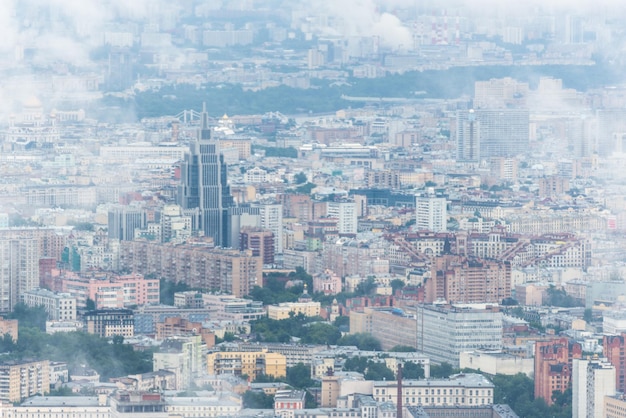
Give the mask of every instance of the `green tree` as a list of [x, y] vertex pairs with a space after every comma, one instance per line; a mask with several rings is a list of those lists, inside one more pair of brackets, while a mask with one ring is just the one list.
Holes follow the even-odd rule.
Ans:
[[390, 352], [415, 352], [417, 351], [416, 348], [410, 346], [404, 345], [397, 345], [388, 350]]
[[494, 387], [494, 403], [508, 404], [518, 416], [523, 417], [536, 418], [549, 417], [562, 418], [571, 417], [571, 407], [572, 401], [571, 388], [562, 393], [555, 391], [552, 396], [553, 404], [549, 407], [544, 399], [534, 397], [534, 381], [524, 374], [520, 373], [512, 376], [508, 375], [496, 375], [491, 377]]
[[410, 361], [404, 362], [402, 373], [403, 378], [408, 379], [421, 379], [425, 377], [425, 373], [423, 368], [420, 364]]
[[385, 380], [392, 381], [395, 379], [395, 375], [393, 371], [388, 368], [384, 362], [378, 362], [370, 361], [365, 372], [364, 377], [367, 380]]
[[366, 333], [355, 333], [353, 334], [348, 334], [343, 336], [337, 341], [337, 345], [346, 346], [355, 346], [361, 350], [372, 351], [381, 351], [381, 346], [380, 341], [374, 337], [370, 334]]
[[313, 395], [308, 391], [306, 391], [305, 396], [305, 409], [310, 409], [317, 408], [317, 403]]
[[230, 332], [225, 332], [223, 338], [216, 337], [216, 344], [218, 344], [224, 342], [231, 342], [235, 340], [236, 338], [235, 334]]
[[91, 311], [96, 309], [96, 305], [94, 300], [90, 298], [87, 298], [86, 303], [86, 309], [87, 311]]
[[84, 231], [94, 231], [95, 229], [94, 224], [89, 222], [80, 222], [72, 224], [75, 230]]
[[24, 327], [29, 328], [35, 328], [44, 332], [48, 316], [44, 306], [30, 307], [21, 302], [15, 305], [12, 312], [8, 315], [8, 319], [17, 319], [20, 328]]
[[301, 172], [294, 176], [294, 180], [295, 184], [303, 184], [307, 182], [307, 177], [305, 173]]
[[294, 366], [287, 368], [287, 373], [286, 380], [288, 384], [296, 388], [301, 389], [307, 388], [313, 386], [314, 382], [311, 378], [311, 372], [310, 367], [302, 363], [299, 363]]
[[48, 394], [47, 396], [78, 396], [70, 387], [66, 386], [62, 386], [57, 389], [51, 390]]
[[594, 322], [593, 321], [593, 311], [591, 308], [587, 308], [584, 312], [583, 319], [588, 323]]
[[399, 279], [395, 279], [391, 281], [390, 285], [392, 289], [392, 294], [394, 294], [395, 295], [398, 290], [400, 290], [405, 287], [406, 283], [405, 284], [404, 280]]
[[368, 365], [369, 359], [366, 357], [358, 356], [354, 356], [346, 359], [344, 363], [343, 369], [346, 371], [352, 371], [360, 373], [364, 373]]
[[582, 302], [571, 296], [566, 293], [564, 289], [559, 289], [554, 286], [555, 285], [551, 285], [547, 290], [547, 297], [546, 304], [550, 306], [566, 307], [570, 307], [583, 306]]
[[301, 185], [295, 189], [296, 193], [300, 194], [304, 194], [308, 195], [311, 194], [312, 190], [316, 188], [317, 186], [316, 184], [309, 182], [306, 183]]
[[281, 382], [285, 380], [285, 378], [277, 378], [273, 376], [264, 374], [265, 373], [257, 373], [257, 374], [254, 380], [254, 383], [264, 383]]
[[274, 400], [272, 396], [267, 395], [262, 391], [255, 391], [249, 390], [243, 393], [242, 401], [244, 408], [259, 409], [269, 409], [273, 408]]
[[337, 327], [327, 323], [314, 323], [309, 326], [307, 332], [301, 337], [301, 342], [307, 344], [320, 344], [335, 345], [341, 337], [341, 333]]
[[338, 316], [333, 323], [334, 326], [338, 328], [345, 327], [349, 327], [349, 323], [350, 321], [349, 316]]
[[370, 295], [374, 293], [377, 287], [376, 281], [374, 276], [369, 276], [363, 281], [358, 284], [354, 293], [358, 296], [366, 296]]
[[0, 340], [0, 354], [2, 353], [13, 352], [16, 348], [16, 344], [10, 334], [6, 333]]
[[187, 291], [192, 289], [187, 284], [181, 281], [175, 282], [168, 280], [164, 279], [160, 279], [160, 302], [167, 305], [174, 305], [174, 293], [179, 292]]
[[433, 363], [430, 368], [430, 376], [434, 378], [446, 378], [458, 372], [452, 365], [446, 362], [444, 362], [438, 365]]

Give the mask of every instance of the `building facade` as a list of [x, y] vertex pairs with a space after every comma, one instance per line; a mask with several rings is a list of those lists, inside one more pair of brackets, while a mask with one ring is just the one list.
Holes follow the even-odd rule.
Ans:
[[453, 255], [444, 255], [433, 260], [430, 279], [425, 284], [425, 302], [432, 303], [441, 300], [451, 303], [498, 303], [511, 296], [511, 265], [507, 262], [492, 261]]
[[251, 249], [244, 251], [212, 248], [206, 245], [179, 244], [179, 245], [139, 241], [127, 242], [123, 240], [120, 244], [120, 268], [146, 275], [152, 274], [157, 278], [177, 278], [192, 287], [210, 291], [218, 290], [223, 293], [233, 294], [238, 297], [246, 296], [254, 286], [262, 286], [262, 272], [263, 262], [260, 256], [253, 256]]
[[615, 367], [604, 359], [593, 358], [595, 359], [573, 359], [572, 382], [572, 418], [581, 418], [606, 417], [605, 410], [605, 396], [614, 396], [616, 393], [615, 380]]
[[626, 387], [626, 333], [622, 333], [619, 335], [605, 335], [603, 338], [603, 345], [604, 355], [615, 368], [616, 389], [624, 394]]
[[327, 203], [327, 216], [333, 218], [337, 219], [338, 232], [341, 234], [357, 234], [358, 220], [356, 203], [348, 201], [332, 201]]
[[207, 373], [211, 375], [228, 374], [232, 374], [237, 376], [246, 375], [253, 380], [260, 374], [275, 377], [282, 377], [286, 376], [287, 361], [284, 355], [265, 350], [261, 351], [230, 352], [224, 351], [207, 354]]
[[486, 349], [501, 350], [503, 346], [502, 331], [503, 333], [502, 313], [498, 311], [497, 307], [481, 306], [471, 307], [443, 305], [433, 305], [419, 304], [417, 308], [417, 350], [430, 357], [433, 362], [447, 362], [458, 368], [460, 364], [460, 353], [480, 349]]
[[240, 251], [251, 249], [253, 256], [261, 256], [264, 265], [269, 265], [274, 263], [275, 255], [275, 242], [273, 232], [259, 228], [244, 227], [241, 231], [240, 236]]
[[535, 346], [534, 388], [535, 397], [542, 397], [550, 406], [552, 403], [552, 397], [553, 391], [563, 392], [569, 387], [572, 375], [573, 359], [578, 359], [582, 357], [582, 346], [578, 343], [572, 342], [566, 338], [557, 338], [557, 339], [546, 341], [536, 341]]
[[104, 310], [97, 310], [86, 312], [83, 317], [86, 331], [89, 333], [98, 335], [101, 337], [111, 337], [115, 336], [130, 337], [134, 336], [134, 326], [133, 311], [126, 309], [106, 309]]
[[435, 232], [445, 232], [447, 229], [447, 198], [431, 195], [421, 196], [416, 197], [416, 228], [419, 230], [425, 230]]
[[211, 237], [217, 247], [230, 247], [230, 234], [228, 230], [228, 208], [234, 206], [234, 203], [227, 180], [227, 167], [223, 156], [220, 152], [219, 142], [211, 137], [211, 130], [208, 124], [208, 114], [204, 108], [201, 117], [201, 127], [198, 132], [196, 140], [190, 143], [190, 148], [181, 167], [181, 177], [182, 183], [179, 189], [178, 197], [180, 206], [184, 209], [198, 209], [198, 227], [206, 237]]
[[18, 402], [28, 397], [38, 394], [47, 394], [50, 389], [50, 378], [49, 363], [47, 359], [43, 361], [24, 361], [6, 362], [0, 364], [0, 400], [11, 402]]
[[27, 305], [31, 307], [43, 306], [48, 315], [48, 319], [54, 321], [76, 321], [76, 299], [69, 294], [65, 293], [55, 293], [45, 289], [34, 289], [23, 293], [23, 302]]
[[[493, 404], [494, 385], [485, 377], [480, 374], [464, 374], [454, 375], [447, 379], [409, 380], [403, 380], [401, 388], [401, 395], [403, 406], [416, 406], [420, 405], [429, 406], [476, 406]], [[398, 383], [394, 381], [374, 381], [373, 386], [373, 399], [378, 402], [390, 402], [397, 405], [398, 395]]]

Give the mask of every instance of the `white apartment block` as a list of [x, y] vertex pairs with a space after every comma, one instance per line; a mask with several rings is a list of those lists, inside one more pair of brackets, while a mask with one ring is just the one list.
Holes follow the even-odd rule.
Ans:
[[427, 355], [433, 361], [438, 363], [447, 362], [456, 367], [460, 367], [460, 356], [462, 352], [483, 349], [501, 350], [503, 346], [502, 334], [503, 330], [502, 313], [496, 310], [482, 306], [472, 307], [441, 305], [417, 305], [417, 351]]
[[23, 293], [39, 286], [39, 259], [41, 255], [40, 248], [40, 240], [36, 238], [29, 238], [17, 235], [13, 236], [8, 235], [0, 238], [0, 311], [5, 312], [11, 311], [20, 298]]
[[596, 359], [573, 359], [572, 382], [572, 418], [579, 418], [605, 417], [605, 397], [616, 395], [616, 371], [614, 366], [609, 363], [607, 359]]
[[445, 232], [447, 229], [447, 198], [430, 195], [428, 196], [416, 196], [416, 228], [419, 230], [426, 230], [434, 232]]
[[29, 290], [22, 294], [23, 302], [30, 307], [43, 306], [48, 314], [48, 319], [52, 321], [75, 321], [77, 316], [76, 305], [76, 299], [67, 293], [55, 293], [45, 289], [41, 289], [37, 289]]
[[327, 202], [327, 216], [338, 220], [338, 232], [341, 234], [357, 234], [358, 220], [356, 204], [355, 202]]
[[274, 235], [274, 248], [276, 254], [283, 254], [283, 208], [281, 204], [259, 204], [258, 206], [260, 213], [260, 227], [271, 231]]

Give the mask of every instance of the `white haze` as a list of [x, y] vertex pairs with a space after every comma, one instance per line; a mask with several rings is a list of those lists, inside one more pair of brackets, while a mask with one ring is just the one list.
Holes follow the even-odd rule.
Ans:
[[102, 43], [100, 37], [104, 25], [116, 21], [146, 19], [151, 11], [159, 12], [166, 9], [167, 2], [161, 0], [157, 1], [147, 0], [2, 0], [0, 11], [0, 53], [17, 54], [21, 48], [35, 50], [39, 57], [38, 61], [45, 62], [56, 61], [81, 66], [89, 63], [89, 50]]

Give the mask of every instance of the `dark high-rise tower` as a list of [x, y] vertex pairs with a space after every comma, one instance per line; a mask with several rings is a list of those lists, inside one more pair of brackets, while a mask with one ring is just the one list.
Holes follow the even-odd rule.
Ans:
[[211, 138], [211, 131], [208, 125], [208, 115], [204, 106], [201, 116], [201, 125], [196, 140], [191, 142], [189, 151], [185, 156], [185, 160], [182, 166], [181, 175], [182, 183], [179, 190], [179, 202], [183, 209], [198, 209], [198, 217], [197, 228], [203, 231], [205, 236], [213, 238], [215, 246], [230, 247], [230, 234], [228, 230], [228, 208], [233, 206], [233, 201], [227, 181], [227, 167], [219, 150], [219, 142]]
[[471, 109], [468, 111], [458, 111], [457, 116], [457, 161], [470, 162], [480, 162], [480, 124], [476, 117], [475, 110]]

